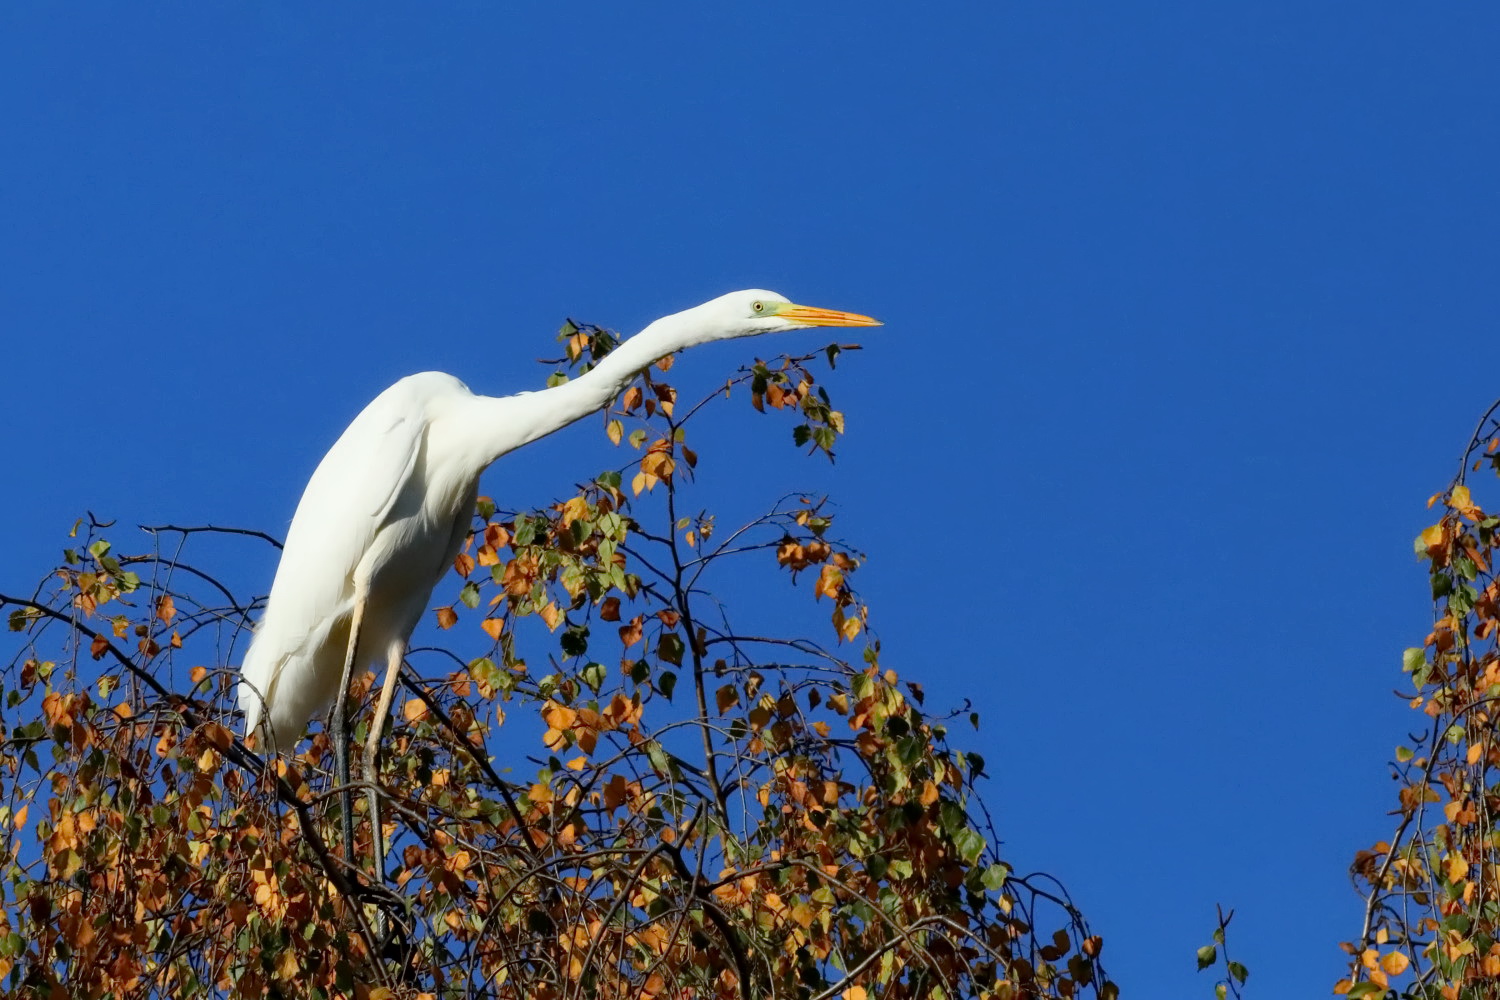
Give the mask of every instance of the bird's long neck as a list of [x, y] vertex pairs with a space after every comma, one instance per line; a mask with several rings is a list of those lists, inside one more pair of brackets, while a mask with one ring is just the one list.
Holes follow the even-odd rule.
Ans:
[[692, 309], [657, 320], [619, 346], [586, 373], [560, 385], [541, 391], [499, 398], [475, 397], [481, 412], [474, 417], [485, 431], [481, 458], [486, 465], [500, 456], [554, 432], [609, 405], [625, 386], [640, 372], [664, 356], [713, 338], [703, 336], [702, 324], [695, 321]]

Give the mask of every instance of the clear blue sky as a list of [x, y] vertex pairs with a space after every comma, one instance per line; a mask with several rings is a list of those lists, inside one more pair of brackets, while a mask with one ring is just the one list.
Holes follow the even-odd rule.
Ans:
[[[1237, 909], [1235, 947], [1258, 997], [1320, 995], [1342, 970], [1336, 942], [1357, 933], [1360, 914], [1345, 871], [1353, 852], [1390, 832], [1385, 761], [1409, 722], [1395, 698], [1400, 650], [1425, 634], [1427, 596], [1410, 544], [1480, 410], [1500, 388], [1474, 358], [1494, 337], [1499, 6], [1376, 3], [606, 4], [370, 4], [7, 4], [0, 8], [0, 88], [7, 138], [0, 162], [0, 414], [7, 451], [0, 495], [0, 587], [25, 586], [51, 564], [74, 517], [87, 508], [126, 522], [230, 523], [282, 532], [315, 461], [362, 403], [400, 375], [436, 367], [491, 393], [537, 387], [556, 326], [566, 314], [631, 331], [658, 315], [746, 285], [885, 319], [833, 383], [851, 430], [832, 471], [797, 459], [776, 428], [739, 407], [717, 432], [755, 461], [720, 481], [750, 493], [807, 484], [837, 492], [847, 535], [872, 554], [859, 582], [876, 608], [888, 664], [928, 685], [930, 705], [974, 698], [988, 721], [975, 746], [993, 763], [992, 801], [1013, 863], [1058, 874], [1105, 938], [1107, 964], [1132, 997], [1210, 995], [1191, 963], [1220, 901]], [[595, 470], [597, 429], [579, 429], [499, 466], [485, 484], [508, 507], [544, 501]], [[705, 348], [683, 372], [705, 388], [764, 346]], [[270, 579], [270, 562], [245, 567], [246, 588]]]

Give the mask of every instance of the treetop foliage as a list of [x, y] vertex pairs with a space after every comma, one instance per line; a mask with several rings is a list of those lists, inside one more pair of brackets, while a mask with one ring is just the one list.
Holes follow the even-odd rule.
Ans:
[[[826, 499], [791, 494], [748, 523], [725, 528], [692, 486], [703, 445], [689, 433], [703, 408], [747, 395], [755, 410], [791, 419], [794, 445], [830, 457], [845, 420], [814, 373], [853, 345], [832, 345], [823, 353], [756, 363], [695, 404], [680, 405], [667, 358], [627, 387], [602, 423], [623, 460], [543, 510], [506, 511], [485, 498], [434, 616], [442, 647], [412, 650], [378, 774], [355, 774], [355, 785], [379, 787], [390, 848], [383, 879], [342, 865], [330, 741], [320, 728], [293, 753], [265, 761], [243, 745], [233, 698], [236, 656], [260, 602], [226, 584], [235, 567], [197, 561], [206, 539], [234, 529], [152, 528], [142, 551], [120, 552], [120, 533], [93, 518], [79, 524], [59, 566], [29, 595], [1, 595], [16, 650], [0, 672], [0, 980], [11, 995], [30, 997], [692, 998], [987, 998], [1117, 996], [1100, 965], [1101, 944], [1056, 881], [1011, 870], [977, 789], [986, 761], [950, 742], [952, 717], [927, 710], [921, 685], [888, 666], [854, 581], [863, 557], [837, 535], [835, 509]], [[744, 627], [732, 619], [713, 588], [752, 562], [781, 568], [791, 598], [827, 609], [822, 635]], [[566, 366], [585, 367], [613, 346], [611, 333], [571, 321], [562, 330]], [[358, 739], [367, 725], [373, 674], [356, 679]], [[356, 852], [369, 859], [369, 819], [358, 796]], [[238, 532], [246, 545], [275, 544], [260, 532]]]

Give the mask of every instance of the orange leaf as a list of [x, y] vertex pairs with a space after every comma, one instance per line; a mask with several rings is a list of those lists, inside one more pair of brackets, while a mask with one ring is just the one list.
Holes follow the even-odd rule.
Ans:
[[538, 614], [548, 626], [549, 630], [555, 630], [562, 620], [562, 614], [557, 607], [555, 603], [549, 602], [538, 610]]
[[466, 553], [460, 552], [454, 559], [454, 566], [455, 570], [460, 576], [465, 577], [469, 576], [473, 571], [475, 567], [475, 559]]
[[101, 635], [96, 635], [91, 643], [90, 652], [93, 659], [97, 660], [101, 658], [109, 647], [108, 640]]
[[1379, 963], [1388, 975], [1399, 976], [1406, 970], [1410, 963], [1408, 956], [1401, 952], [1397, 951], [1386, 954]]
[[627, 796], [627, 784], [623, 775], [615, 774], [606, 784], [603, 790], [603, 802], [606, 809], [613, 810], [623, 803]]
[[619, 629], [620, 636], [624, 645], [628, 648], [641, 641], [643, 637], [643, 615], [637, 615], [629, 624]]
[[439, 627], [446, 630], [452, 627], [458, 620], [458, 616], [451, 606], [447, 606], [434, 609]]
[[171, 595], [165, 594], [158, 599], [156, 613], [157, 618], [165, 624], [169, 624], [175, 615], [175, 603]]
[[486, 633], [490, 636], [492, 640], [498, 641], [504, 628], [504, 621], [500, 618], [486, 618], [481, 622], [481, 626]]

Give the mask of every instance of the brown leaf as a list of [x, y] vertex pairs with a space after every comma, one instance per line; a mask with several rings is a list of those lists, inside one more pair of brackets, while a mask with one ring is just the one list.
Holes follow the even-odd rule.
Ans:
[[620, 620], [620, 609], [621, 603], [619, 598], [615, 596], [610, 596], [603, 601], [600, 607], [600, 616], [603, 621], [615, 622]]
[[739, 702], [739, 691], [734, 685], [730, 684], [719, 688], [716, 693], [716, 702], [720, 715], [724, 713]]
[[165, 624], [170, 624], [176, 613], [175, 608], [175, 602], [170, 594], [164, 594], [157, 600], [156, 617]]
[[446, 630], [452, 627], [458, 621], [458, 617], [452, 606], [446, 606], [435, 609], [435, 614], [439, 627]]

